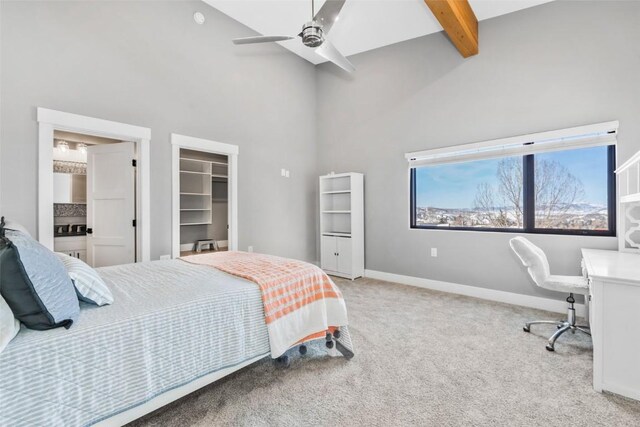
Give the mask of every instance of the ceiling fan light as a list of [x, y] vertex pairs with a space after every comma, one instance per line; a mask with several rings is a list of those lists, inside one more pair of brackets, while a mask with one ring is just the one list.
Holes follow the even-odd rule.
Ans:
[[302, 31], [300, 35], [305, 46], [314, 48], [320, 46], [324, 41], [323, 31], [321, 26], [315, 21], [311, 21], [303, 26]]

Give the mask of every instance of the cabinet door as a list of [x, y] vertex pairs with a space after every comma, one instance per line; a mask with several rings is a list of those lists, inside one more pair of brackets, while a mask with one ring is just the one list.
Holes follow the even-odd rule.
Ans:
[[352, 254], [352, 239], [344, 237], [336, 237], [337, 242], [338, 264], [338, 269], [337, 271], [346, 275], [351, 276], [353, 271]]
[[324, 270], [337, 271], [337, 255], [336, 257], [337, 250], [336, 237], [332, 236], [322, 236], [321, 243], [321, 268]]

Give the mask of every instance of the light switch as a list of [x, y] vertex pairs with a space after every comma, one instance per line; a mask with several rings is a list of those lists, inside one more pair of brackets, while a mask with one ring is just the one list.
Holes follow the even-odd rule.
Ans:
[[436, 257], [438, 256], [438, 252], [437, 248], [431, 248], [431, 257]]

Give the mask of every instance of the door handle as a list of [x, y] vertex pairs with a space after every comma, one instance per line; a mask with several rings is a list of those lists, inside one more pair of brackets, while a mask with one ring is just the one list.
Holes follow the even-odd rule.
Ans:
[[93, 229], [91, 228], [87, 228], [86, 231], [87, 234], [93, 234]]

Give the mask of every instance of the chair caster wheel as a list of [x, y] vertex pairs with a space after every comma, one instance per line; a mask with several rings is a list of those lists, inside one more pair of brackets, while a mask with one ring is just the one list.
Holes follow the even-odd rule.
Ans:
[[289, 356], [285, 355], [283, 355], [275, 359], [276, 365], [279, 369], [280, 368], [284, 369], [289, 367], [290, 365], [290, 360]]
[[554, 352], [555, 351], [554, 347], [548, 344], [547, 344], [545, 348], [547, 348], [545, 349], [551, 352]]
[[305, 355], [307, 353], [307, 349], [308, 350], [306, 345], [300, 345], [299, 348], [299, 352], [301, 355]]
[[341, 335], [341, 333], [339, 329], [336, 329], [333, 334], [333, 336], [337, 339], [339, 339]]
[[530, 328], [526, 326], [524, 326], [523, 329], [523, 331], [528, 333], [530, 332]]
[[332, 341], [326, 341], [326, 346], [328, 349], [332, 349], [334, 346], [334, 342]]
[[562, 324], [558, 324], [557, 327], [557, 329], [560, 329], [564, 326]]

